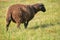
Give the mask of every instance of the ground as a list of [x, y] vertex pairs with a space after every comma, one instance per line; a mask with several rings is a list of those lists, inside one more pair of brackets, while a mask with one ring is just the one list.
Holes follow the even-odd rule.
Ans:
[[[29, 0], [17, 0], [19, 1], [15, 0], [5, 0], [7, 1], [2, 0], [1, 2], [0, 0], [0, 40], [60, 40], [60, 0], [33, 0], [35, 1]], [[27, 29], [25, 29], [23, 24], [20, 25], [20, 29], [17, 28], [15, 23], [11, 22], [8, 32], [6, 32], [6, 14], [9, 7], [10, 6], [14, 4], [23, 4], [27, 5], [30, 4], [28, 5], [35, 4], [36, 3], [43, 3], [44, 4], [46, 8], [46, 12], [45, 13], [41, 12], [41, 11], [36, 14], [34, 18], [30, 21]]]

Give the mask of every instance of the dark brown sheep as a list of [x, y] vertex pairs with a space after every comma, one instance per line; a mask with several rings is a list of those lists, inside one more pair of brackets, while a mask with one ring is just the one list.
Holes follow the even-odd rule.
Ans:
[[8, 32], [8, 28], [11, 21], [15, 22], [17, 25], [18, 28], [20, 24], [23, 23], [24, 23], [25, 28], [27, 28], [28, 22], [33, 18], [36, 13], [40, 11], [45, 12], [46, 10], [44, 6], [44, 4], [40, 3], [39, 3], [32, 5], [28, 5], [16, 4], [9, 7], [8, 11], [6, 17], [7, 15], [6, 20], [6, 27]]

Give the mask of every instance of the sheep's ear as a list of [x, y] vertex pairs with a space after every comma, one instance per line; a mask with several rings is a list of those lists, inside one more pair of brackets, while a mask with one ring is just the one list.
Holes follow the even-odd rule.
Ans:
[[35, 5], [31, 5], [36, 9], [38, 8], [38, 5], [37, 4], [33, 4]]

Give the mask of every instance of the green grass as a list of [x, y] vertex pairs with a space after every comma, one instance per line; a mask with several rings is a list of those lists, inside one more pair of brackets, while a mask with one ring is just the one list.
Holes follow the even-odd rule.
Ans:
[[[0, 40], [60, 40], [60, 0], [33, 0], [35, 1], [29, 0], [20, 0], [16, 1], [13, 0], [9, 1], [0, 1]], [[6, 22], [6, 19], [5, 21], [6, 17], [6, 13], [8, 9], [8, 7], [14, 4], [18, 4], [16, 3], [23, 4], [27, 4], [25, 5], [29, 4], [42, 3], [44, 4], [46, 8], [46, 12], [45, 13], [41, 12], [38, 12], [32, 20], [30, 21], [27, 29], [25, 29], [23, 24], [20, 25], [20, 29], [17, 28], [15, 23], [12, 22], [10, 25], [8, 32], [6, 32], [6, 24], [5, 26]]]

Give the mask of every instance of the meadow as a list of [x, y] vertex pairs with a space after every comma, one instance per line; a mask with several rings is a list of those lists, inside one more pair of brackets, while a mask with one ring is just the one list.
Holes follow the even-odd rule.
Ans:
[[[1, 0], [0, 3], [0, 40], [60, 40], [60, 0]], [[25, 29], [23, 24], [20, 25], [20, 29], [17, 28], [15, 23], [11, 22], [11, 24], [10, 24], [8, 32], [6, 32], [6, 14], [9, 7], [10, 6], [14, 4], [23, 4], [27, 5], [30, 4], [28, 5], [35, 4], [36, 3], [43, 3], [44, 4], [46, 8], [46, 12], [45, 13], [41, 12], [41, 11], [36, 14], [34, 18], [30, 21], [28, 26], [27, 29]]]

